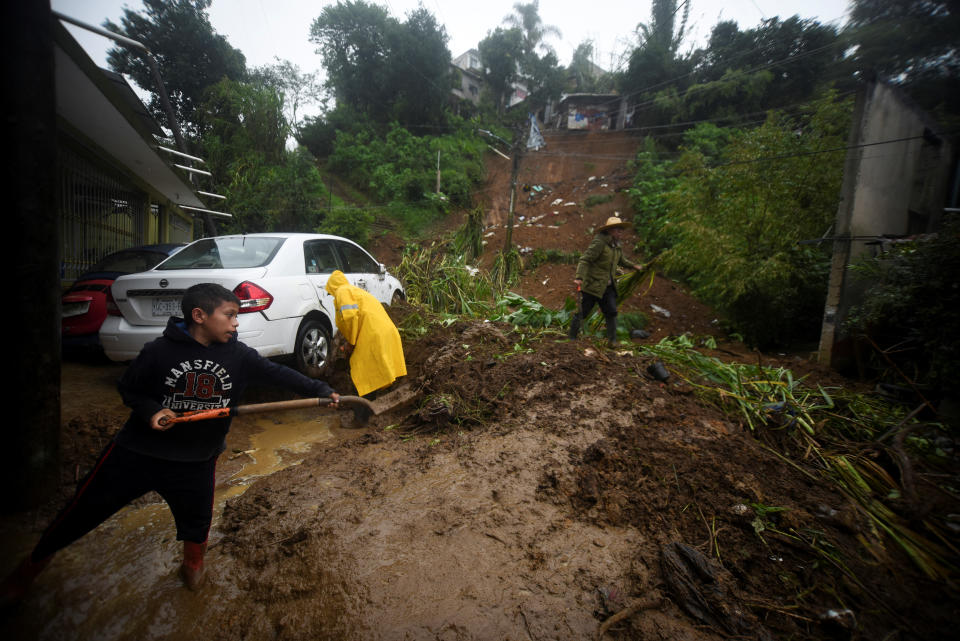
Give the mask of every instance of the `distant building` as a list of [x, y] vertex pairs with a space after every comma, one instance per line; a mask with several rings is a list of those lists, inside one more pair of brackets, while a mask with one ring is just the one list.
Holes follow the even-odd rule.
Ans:
[[[481, 95], [485, 85], [484, 78], [485, 71], [479, 51], [475, 49], [470, 49], [452, 60], [451, 64], [454, 70], [460, 74], [460, 86], [453, 89], [452, 93], [457, 99], [469, 101], [475, 105], [479, 105]], [[529, 93], [527, 86], [521, 82], [515, 82], [506, 104], [507, 109], [522, 102], [528, 97]]]
[[453, 95], [461, 101], [468, 101], [474, 105], [479, 105], [481, 95], [484, 84], [483, 76], [484, 72], [479, 52], [475, 49], [471, 49], [452, 60], [451, 67], [460, 76], [460, 85], [452, 90]]
[[554, 117], [553, 125], [559, 129], [601, 131], [623, 129], [625, 125], [625, 100], [618, 94], [569, 94], [562, 97], [560, 101]]

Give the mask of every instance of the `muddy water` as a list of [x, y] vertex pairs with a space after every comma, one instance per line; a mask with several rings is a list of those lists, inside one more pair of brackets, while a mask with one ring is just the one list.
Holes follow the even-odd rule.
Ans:
[[[232, 583], [228, 564], [218, 564], [218, 520], [227, 499], [241, 495], [253, 481], [303, 461], [313, 444], [336, 438], [341, 432], [337, 413], [319, 413], [314, 409], [245, 416], [235, 419], [227, 442], [228, 448], [218, 463], [214, 518], [208, 555], [209, 581], [198, 595], [185, 590], [177, 574], [183, 545], [175, 539], [175, 525], [166, 505], [155, 495], [126, 508], [79, 541], [59, 553], [38, 580], [19, 609], [0, 621], [0, 635], [9, 639], [183, 639], [208, 637], [204, 624], [223, 604], [235, 600], [238, 592]], [[76, 385], [64, 385], [64, 420], [82, 408], [110, 413], [124, 411], [111, 387], [122, 369], [115, 366], [88, 369], [72, 366], [67, 375]], [[25, 554], [35, 541], [35, 535], [4, 536], [7, 553]]]

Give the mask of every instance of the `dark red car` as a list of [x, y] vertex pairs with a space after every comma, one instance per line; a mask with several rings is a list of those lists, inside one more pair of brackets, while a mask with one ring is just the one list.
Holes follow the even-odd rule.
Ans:
[[99, 345], [98, 332], [107, 314], [106, 297], [115, 279], [122, 275], [149, 270], [184, 247], [184, 243], [167, 243], [128, 248], [109, 254], [80, 277], [62, 296], [62, 342], [65, 347], [90, 347]]

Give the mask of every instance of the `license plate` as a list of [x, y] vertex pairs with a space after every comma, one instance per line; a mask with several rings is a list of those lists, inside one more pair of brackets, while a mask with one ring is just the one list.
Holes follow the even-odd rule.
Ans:
[[89, 306], [89, 302], [85, 301], [86, 302], [63, 303], [62, 308], [62, 317], [65, 318], [77, 316], [87, 313]]
[[156, 298], [152, 300], [152, 317], [168, 317], [180, 313], [180, 298]]

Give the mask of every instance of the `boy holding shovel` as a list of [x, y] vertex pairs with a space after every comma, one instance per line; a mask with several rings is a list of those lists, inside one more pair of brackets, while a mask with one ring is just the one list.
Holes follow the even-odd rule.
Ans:
[[194, 423], [169, 424], [165, 421], [182, 411], [235, 406], [249, 382], [272, 383], [305, 396], [329, 397], [335, 406], [340, 397], [326, 383], [306, 377], [293, 370], [263, 358], [256, 351], [237, 341], [239, 299], [221, 285], [205, 283], [189, 287], [180, 303], [185, 319], [171, 318], [162, 336], [145, 346], [117, 384], [125, 405], [132, 409], [129, 419], [78, 486], [75, 495], [48, 527], [29, 556], [0, 585], [0, 604], [8, 605], [21, 599], [34, 579], [58, 551], [86, 534], [133, 500], [154, 489], [170, 506], [184, 551], [179, 573], [190, 590], [199, 587], [204, 575], [203, 561], [213, 510], [216, 459], [225, 448], [225, 437], [232, 421], [229, 417]]

